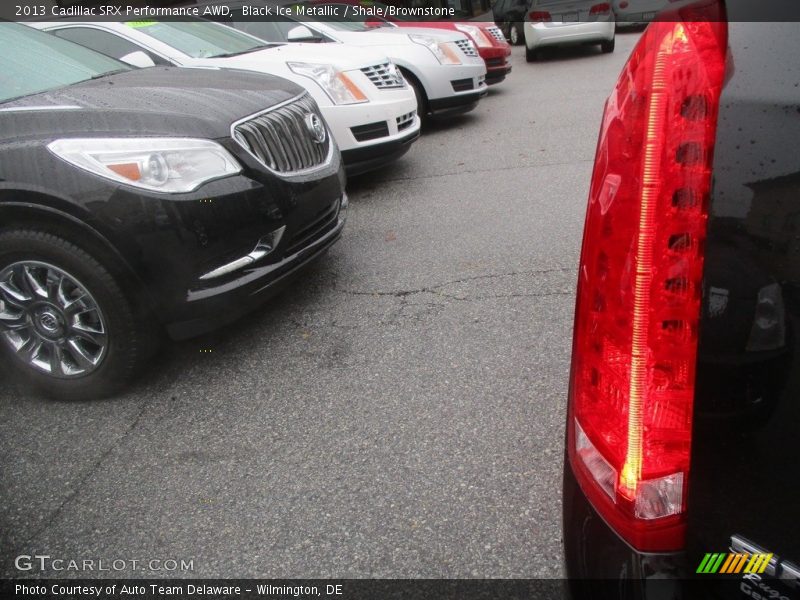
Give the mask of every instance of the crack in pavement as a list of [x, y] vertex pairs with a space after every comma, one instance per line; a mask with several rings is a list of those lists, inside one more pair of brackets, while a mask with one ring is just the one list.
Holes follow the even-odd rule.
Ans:
[[41, 527], [28, 538], [22, 546], [23, 548], [28, 547], [52, 526], [93, 475], [97, 473], [101, 466], [114, 450], [122, 445], [129, 436], [137, 427], [144, 413], [149, 405], [149, 401], [147, 399], [141, 406], [130, 424], [114, 443], [113, 443], [103, 452], [100, 455], [79, 480], [73, 490], [50, 514]]
[[407, 290], [381, 291], [382, 290], [371, 291], [355, 290], [338, 288], [335, 282], [332, 287], [334, 291], [348, 295], [361, 296], [386, 296], [404, 299], [409, 296], [427, 293], [450, 299], [464, 301], [525, 297], [564, 296], [573, 295], [574, 291], [564, 291], [529, 293], [518, 293], [465, 297], [445, 293], [441, 290], [447, 286], [481, 280], [524, 275], [544, 275], [552, 273], [559, 273], [573, 272], [574, 268], [556, 268], [543, 270], [523, 271], [514, 271], [506, 273], [488, 274], [451, 280], [430, 286]]

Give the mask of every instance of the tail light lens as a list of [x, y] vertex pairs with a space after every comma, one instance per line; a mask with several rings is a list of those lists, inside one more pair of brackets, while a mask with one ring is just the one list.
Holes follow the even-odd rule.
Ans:
[[531, 22], [549, 22], [552, 20], [550, 12], [545, 11], [531, 11], [528, 16]]
[[611, 11], [611, 4], [607, 3], [594, 4], [590, 9], [590, 15], [594, 15], [609, 14]]
[[719, 2], [714, 1], [672, 13], [651, 24], [634, 50], [606, 104], [592, 178], [580, 266], [573, 351], [568, 428], [568, 457], [582, 490], [598, 512], [631, 545], [642, 551], [669, 551], [683, 547], [704, 246], [718, 108], [725, 67], [727, 29]]

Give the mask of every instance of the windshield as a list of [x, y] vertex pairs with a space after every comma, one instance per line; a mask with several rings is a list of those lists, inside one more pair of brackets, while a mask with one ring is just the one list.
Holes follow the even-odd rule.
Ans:
[[246, 34], [216, 23], [200, 20], [172, 22], [143, 21], [128, 22], [127, 25], [175, 49], [192, 58], [213, 58], [243, 54], [267, 47], [264, 43]]
[[111, 73], [130, 69], [125, 64], [73, 43], [23, 25], [9, 22], [0, 22], [0, 102], [74, 84]]

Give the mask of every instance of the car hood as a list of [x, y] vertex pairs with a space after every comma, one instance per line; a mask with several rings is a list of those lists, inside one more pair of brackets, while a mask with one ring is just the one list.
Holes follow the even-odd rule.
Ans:
[[246, 71], [211, 69], [188, 69], [168, 67], [152, 67], [145, 69], [137, 69], [103, 77], [0, 104], [0, 138], [75, 135], [115, 135], [140, 136], [173, 135], [214, 139], [230, 135], [230, 124], [241, 118], [268, 108], [303, 93], [303, 88], [285, 79]]
[[266, 71], [271, 72], [276, 66], [282, 69], [286, 69], [286, 62], [301, 62], [330, 64], [341, 70], [347, 70], [358, 69], [380, 63], [387, 62], [388, 58], [376, 51], [363, 52], [363, 49], [355, 49], [346, 45], [311, 43], [292, 43], [277, 45], [266, 49], [230, 57], [203, 59], [203, 63], [228, 68], [235, 68]]
[[424, 35], [437, 38], [442, 42], [449, 42], [466, 38], [462, 33], [440, 29], [416, 27], [399, 27], [397, 28], [381, 28], [377, 30], [362, 32], [335, 32], [335, 36], [346, 43], [361, 46], [384, 46], [414, 43], [409, 40], [408, 35]]

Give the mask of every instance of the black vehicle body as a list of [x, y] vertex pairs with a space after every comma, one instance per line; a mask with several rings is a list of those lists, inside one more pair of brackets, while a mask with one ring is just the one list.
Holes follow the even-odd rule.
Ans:
[[523, 24], [526, 16], [531, 6], [531, 0], [498, 0], [492, 7], [493, 17], [495, 22], [509, 41], [515, 44], [521, 44], [524, 40]]
[[[282, 279], [321, 253], [339, 238], [345, 218], [344, 176], [338, 151], [333, 144], [329, 162], [310, 173], [281, 175], [267, 168], [232, 138], [232, 125], [241, 119], [305, 95], [305, 90], [287, 80], [246, 72], [155, 67], [121, 73], [0, 104], [0, 222], [6, 227], [19, 223], [49, 223], [90, 244], [124, 267], [159, 321], [176, 338], [198, 334], [232, 320], [260, 302]], [[115, 183], [70, 165], [50, 152], [46, 145], [56, 139], [75, 137], [157, 137], [190, 137], [216, 140], [235, 157], [242, 167], [241, 173], [205, 183], [193, 192], [169, 194], [148, 191]], [[252, 252], [263, 237], [284, 227], [279, 243], [260, 261], [218, 277], [200, 279], [203, 275]]]
[[[800, 75], [793, 66], [800, 55], [797, 14], [783, 13], [783, 23], [751, 22], [756, 15], [745, 0], [725, 1], [728, 24], [728, 55], [716, 136], [705, 260], [687, 502], [686, 544], [682, 552], [640, 553], [625, 542], [592, 506], [579, 486], [569, 460], [565, 461], [563, 492], [563, 536], [566, 571], [572, 598], [800, 598], [800, 522], [798, 518], [798, 428], [800, 424], [800, 354], [797, 349], [800, 314], [800, 156], [795, 150], [800, 133]], [[707, 575], [698, 571], [706, 553], [772, 553], [766, 572]], [[780, 290], [766, 302], [764, 289]]]

